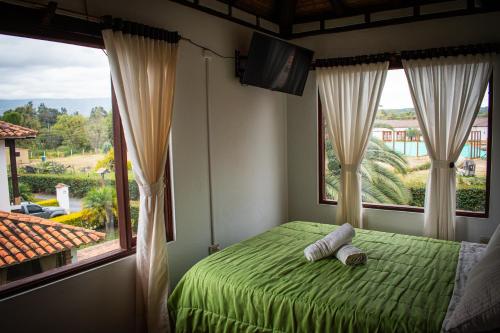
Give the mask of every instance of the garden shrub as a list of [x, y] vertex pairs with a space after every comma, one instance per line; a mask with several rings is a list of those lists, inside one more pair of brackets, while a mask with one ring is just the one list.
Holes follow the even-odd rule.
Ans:
[[[485, 207], [486, 193], [485, 187], [477, 185], [463, 185], [457, 188], [457, 209], [461, 210], [470, 211], [476, 211], [478, 212], [485, 211]], [[423, 207], [425, 202], [425, 192], [426, 184], [420, 183], [409, 183], [407, 185], [412, 195], [412, 199], [409, 205], [419, 207]]]
[[85, 219], [85, 210], [84, 210], [77, 212], [52, 218], [51, 219], [52, 221], [73, 226], [94, 230], [102, 226], [101, 223], [94, 223]]
[[40, 199], [42, 200], [38, 199], [35, 198], [33, 202], [37, 203], [38, 205], [47, 207], [50, 206], [59, 206], [58, 200], [56, 199], [46, 199], [48, 200]]
[[[80, 198], [84, 197], [91, 189], [101, 186], [100, 176], [96, 175], [60, 174], [61, 175], [45, 174], [23, 174], [18, 174], [20, 182], [21, 182], [30, 188], [29, 193], [42, 193], [55, 194], [56, 192], [55, 186], [60, 183], [63, 183], [69, 186], [70, 196]], [[139, 196], [139, 192], [137, 184], [134, 179], [129, 179], [129, 196], [131, 200], [138, 200]], [[106, 184], [115, 187], [115, 179], [106, 179]]]
[[139, 214], [139, 201], [131, 200], [130, 203], [130, 215], [132, 228], [135, 232], [137, 230], [137, 226]]
[[44, 161], [46, 162], [42, 162], [32, 165], [23, 167], [23, 169], [26, 173], [49, 174], [64, 174], [66, 171], [67, 167], [64, 165], [60, 163], [53, 161]]
[[[22, 201], [33, 201], [34, 198], [31, 187], [29, 184], [23, 182], [19, 182], [19, 188], [20, 196]], [[9, 177], [8, 182], [9, 196], [12, 203], [14, 201], [13, 197], [13, 193], [12, 184], [10, 176]]]

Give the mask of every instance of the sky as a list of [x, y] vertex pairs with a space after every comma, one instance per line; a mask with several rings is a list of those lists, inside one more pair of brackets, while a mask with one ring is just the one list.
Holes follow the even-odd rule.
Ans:
[[[107, 57], [102, 50], [68, 44], [9, 36], [0, 34], [0, 99], [79, 98], [109, 98], [111, 93], [109, 68]], [[409, 108], [413, 106], [407, 82], [403, 70], [389, 70], [380, 103], [381, 107], [386, 109]], [[487, 105], [487, 93], [482, 105]]]
[[0, 99], [62, 98], [105, 98], [111, 96], [110, 73], [107, 58], [103, 50], [67, 44], [4, 35], [0, 35]]
[[[389, 70], [387, 75], [385, 84], [384, 88], [379, 105], [383, 108], [386, 109], [413, 108], [413, 105], [408, 84], [406, 79], [405, 74], [403, 69], [399, 69], [395, 70]], [[488, 92], [486, 92], [483, 100], [481, 106], [488, 106]]]

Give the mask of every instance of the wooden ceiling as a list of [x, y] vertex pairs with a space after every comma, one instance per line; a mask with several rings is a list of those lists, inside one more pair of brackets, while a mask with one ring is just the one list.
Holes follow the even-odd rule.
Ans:
[[[500, 10], [500, 0], [494, 0], [351, 0], [172, 0], [220, 17], [224, 17], [233, 21], [262, 30], [266, 30], [260, 23], [261, 18], [277, 26], [276, 31], [266, 31], [284, 38], [290, 38], [299, 37], [306, 34], [315, 34], [329, 32], [335, 32], [334, 29], [325, 28], [325, 22], [334, 20], [338, 20], [350, 17], [362, 17], [362, 21], [339, 29], [344, 31], [379, 25], [395, 24], [425, 19], [472, 14]], [[384, 12], [407, 9], [403, 17], [392, 17], [388, 20], [372, 20], [372, 15]], [[294, 33], [294, 24], [317, 23], [317, 28], [312, 30], [308, 33], [302, 32]], [[234, 8], [255, 16], [255, 23], [235, 17], [232, 12]], [[440, 6], [437, 12], [423, 15], [420, 8], [433, 6]], [[214, 9], [213, 1], [225, 6], [223, 10]]]

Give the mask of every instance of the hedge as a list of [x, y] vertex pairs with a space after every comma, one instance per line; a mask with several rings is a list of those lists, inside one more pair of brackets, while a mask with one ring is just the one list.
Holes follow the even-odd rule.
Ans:
[[84, 223], [83, 217], [83, 213], [84, 212], [81, 211], [77, 212], [64, 215], [51, 218], [52, 221], [60, 223], [65, 224], [82, 227]]
[[34, 202], [41, 206], [47, 206], [45, 207], [52, 206], [59, 206], [58, 200], [56, 199], [46, 199], [48, 200], [42, 199], [38, 199], [34, 198], [36, 199], [32, 202]]
[[[55, 194], [56, 192], [55, 186], [60, 183], [64, 183], [70, 187], [70, 196], [82, 198], [93, 188], [101, 186], [101, 179], [97, 176], [93, 176], [69, 174], [28, 174], [22, 173], [18, 175], [19, 181], [28, 185], [33, 193], [46, 193]], [[137, 184], [134, 179], [129, 179], [129, 195], [131, 200], [139, 200], [139, 192]], [[115, 186], [115, 179], [106, 179], [106, 183], [111, 186]]]
[[102, 227], [102, 223], [98, 221], [90, 221], [85, 217], [86, 213], [86, 209], [81, 211], [77, 212], [52, 218], [51, 219], [52, 221], [60, 223], [88, 229], [94, 230], [98, 229]]
[[[484, 187], [471, 185], [472, 186], [464, 186], [457, 189], [457, 209], [461, 210], [472, 211], [485, 211], [486, 192]], [[425, 184], [413, 184], [408, 187], [412, 195], [412, 199], [409, 205], [413, 206], [422, 207], [424, 206], [425, 198]]]
[[132, 228], [135, 232], [137, 230], [137, 226], [139, 214], [139, 201], [135, 201], [131, 200], [130, 203], [130, 215]]

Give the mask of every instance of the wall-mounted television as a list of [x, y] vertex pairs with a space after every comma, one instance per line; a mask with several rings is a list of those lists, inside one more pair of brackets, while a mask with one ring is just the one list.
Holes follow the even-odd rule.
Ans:
[[307, 79], [313, 56], [313, 51], [258, 33], [254, 33], [252, 39], [251, 44], [242, 75], [240, 75], [240, 83], [245, 84], [301, 96]]

